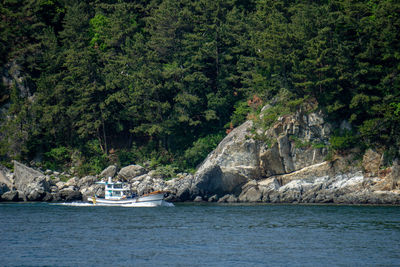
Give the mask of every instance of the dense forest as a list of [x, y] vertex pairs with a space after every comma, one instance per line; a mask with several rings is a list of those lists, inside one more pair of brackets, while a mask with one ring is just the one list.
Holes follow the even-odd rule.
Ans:
[[[351, 131], [338, 132], [332, 138], [331, 147], [339, 150], [357, 146], [384, 149], [389, 159], [399, 155], [400, 137], [400, 2], [396, 0], [335, 0], [313, 1], [275, 0], [138, 0], [134, 1], [122, 0], [1, 0], [0, 5], [0, 65], [5, 73], [12, 66], [19, 68], [24, 77], [23, 84], [29, 89], [24, 94], [16, 83], [0, 85], [0, 108], [2, 107], [0, 138], [0, 160], [4, 163], [16, 158], [27, 162], [34, 160], [46, 168], [63, 169], [75, 166], [81, 174], [98, 172], [108, 164], [146, 163], [167, 175], [176, 171], [193, 170], [230, 130], [245, 120], [249, 113], [257, 113], [262, 106], [274, 99], [277, 107], [312, 100], [335, 122], [347, 121], [353, 126]], [[275, 108], [277, 114], [287, 109]]]

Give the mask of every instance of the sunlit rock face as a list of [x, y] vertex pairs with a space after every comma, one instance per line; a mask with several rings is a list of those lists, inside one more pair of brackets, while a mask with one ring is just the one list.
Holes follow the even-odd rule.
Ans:
[[273, 125], [265, 129], [252, 121], [248, 121], [236, 128], [224, 138], [215, 150], [210, 153], [195, 173], [190, 191], [192, 200], [199, 196], [206, 200], [225, 202], [256, 202], [293, 203], [399, 203], [400, 199], [398, 187], [400, 179], [395, 165], [387, 169], [385, 173], [379, 171], [381, 164], [381, 154], [368, 150], [365, 154], [362, 162], [355, 161], [351, 152], [345, 156], [338, 156], [326, 162], [328, 151], [327, 146], [334, 127], [326, 121], [322, 112], [304, 112], [300, 110], [294, 114], [279, 117]]

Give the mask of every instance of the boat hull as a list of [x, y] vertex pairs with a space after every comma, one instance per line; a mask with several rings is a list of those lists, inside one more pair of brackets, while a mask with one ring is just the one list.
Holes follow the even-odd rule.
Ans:
[[114, 199], [116, 200], [100, 198], [94, 197], [96, 198], [90, 197], [87, 200], [95, 205], [108, 206], [112, 206], [135, 207], [148, 207], [163, 206], [166, 202], [162, 199], [164, 199], [164, 195], [165, 194], [162, 193], [158, 194], [151, 194], [135, 198], [121, 199]]

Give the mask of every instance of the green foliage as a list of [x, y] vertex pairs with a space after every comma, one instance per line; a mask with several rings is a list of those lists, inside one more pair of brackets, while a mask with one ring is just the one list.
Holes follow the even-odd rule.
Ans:
[[289, 108], [286, 106], [281, 104], [277, 104], [277, 105], [271, 107], [267, 109], [263, 113], [261, 120], [263, 128], [266, 129], [270, 127], [273, 123], [275, 123], [279, 116], [287, 115], [291, 113]]
[[316, 143], [312, 143], [312, 148], [317, 149], [318, 149], [329, 147], [327, 145], [323, 143], [318, 143], [318, 142]]
[[400, 116], [400, 102], [398, 103], [393, 103], [389, 104], [392, 105], [390, 106], [394, 108], [394, 115], [396, 116]]
[[247, 102], [248, 101], [240, 101], [242, 102], [237, 102], [234, 107], [235, 109], [231, 117], [231, 122], [234, 128], [235, 127], [239, 125], [244, 122], [247, 118], [247, 116], [251, 111], [251, 109]]
[[289, 138], [290, 141], [293, 141], [296, 148], [308, 148], [312, 146], [312, 143], [311, 142], [303, 141], [299, 138], [293, 135], [292, 134]]
[[179, 168], [173, 165], [164, 165], [156, 168], [155, 173], [156, 174], [160, 176], [165, 180], [168, 180], [176, 176], [178, 169]]
[[98, 47], [102, 50], [105, 50], [107, 46], [106, 43], [106, 37], [107, 39], [106, 32], [107, 28], [110, 26], [108, 18], [102, 14], [97, 14], [89, 21], [90, 27], [91, 25], [90, 32], [92, 37], [90, 41], [90, 45], [93, 47]]
[[346, 131], [341, 132], [337, 132], [331, 136], [329, 140], [330, 146], [330, 147], [333, 151], [337, 151], [340, 152], [351, 148], [355, 146], [357, 143], [358, 138], [353, 132], [345, 130]]
[[220, 133], [218, 134], [213, 134], [200, 138], [193, 143], [191, 147], [185, 150], [183, 157], [182, 164], [185, 169], [189, 169], [194, 168], [203, 161], [212, 150], [215, 149], [224, 136], [225, 135]]
[[124, 149], [117, 152], [118, 161], [118, 165], [121, 166], [127, 166], [137, 162], [138, 158], [136, 153], [135, 152], [131, 150]]
[[69, 162], [70, 162], [72, 150], [69, 148], [62, 146], [60, 146], [52, 149], [44, 154], [45, 158], [43, 164], [45, 168], [53, 170], [58, 170], [63, 169], [65, 164]]
[[80, 160], [81, 164], [77, 166], [77, 173], [82, 176], [87, 174], [94, 175], [99, 174], [108, 164], [108, 159], [107, 155], [103, 153], [99, 140], [90, 140], [82, 149], [84, 156]]

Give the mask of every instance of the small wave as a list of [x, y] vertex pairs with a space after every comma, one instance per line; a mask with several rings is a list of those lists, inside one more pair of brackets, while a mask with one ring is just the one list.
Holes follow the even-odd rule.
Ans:
[[175, 205], [173, 203], [165, 201], [163, 201], [162, 204], [162, 206], [169, 207], [175, 207]]
[[[82, 202], [65, 202], [63, 203], [50, 203], [50, 205], [59, 205], [66, 206], [85, 207], [89, 207], [102, 206], [106, 206], [110, 207], [114, 205], [106, 204], [102, 204], [98, 203], [95, 204]], [[161, 206], [168, 207], [175, 207], [175, 205], [174, 204], [169, 202], [163, 201], [161, 205]], [[114, 206], [118, 206], [122, 207], [124, 205], [116, 205]], [[141, 206], [144, 207], [146, 207], [146, 205]], [[147, 206], [150, 207], [151, 207], [151, 205]], [[130, 205], [125, 205], [128, 206]], [[139, 204], [138, 206], [140, 206]]]
[[49, 205], [56, 205], [71, 206], [79, 206], [83, 207], [90, 206], [96, 206], [91, 203], [77, 202], [68, 202], [70, 203], [64, 202], [66, 203], [52, 203]]

